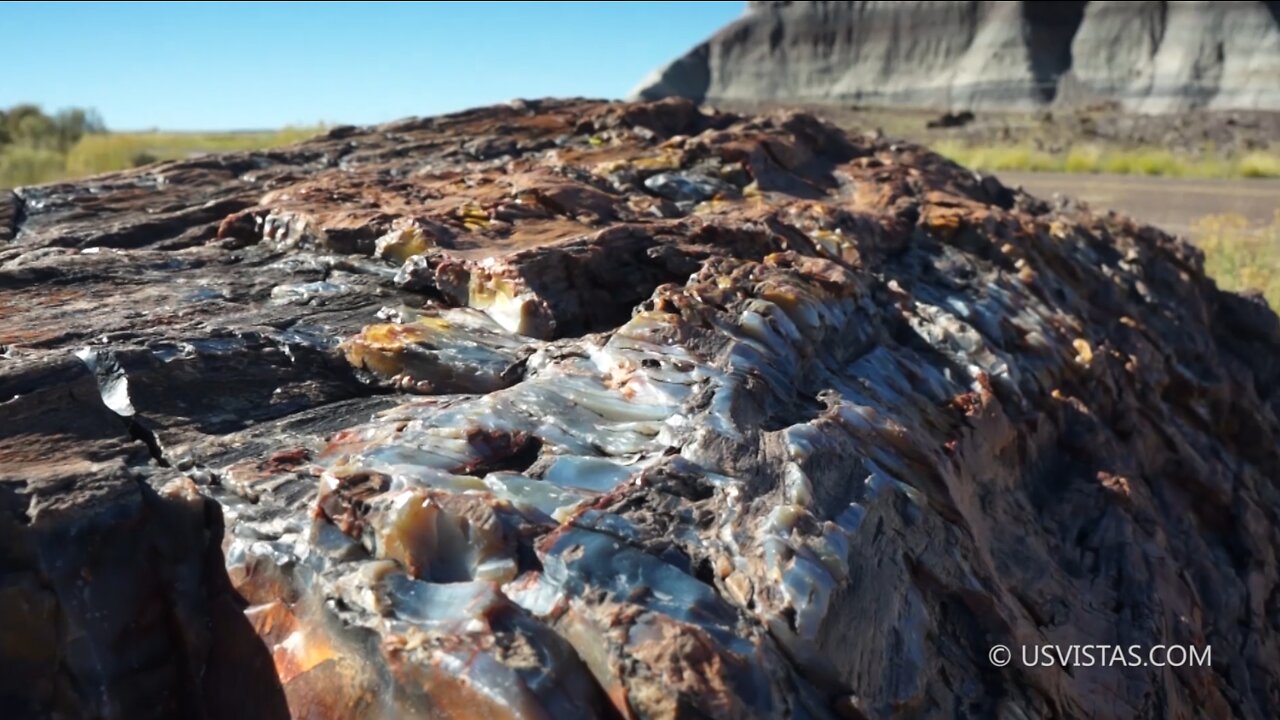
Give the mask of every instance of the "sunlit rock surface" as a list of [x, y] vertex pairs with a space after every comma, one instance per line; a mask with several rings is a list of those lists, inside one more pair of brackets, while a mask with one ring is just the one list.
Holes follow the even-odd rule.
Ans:
[[[0, 703], [7, 717], [875, 718], [884, 717], [1273, 717], [1280, 713], [1280, 609], [1276, 561], [1280, 323], [1261, 301], [1217, 291], [1193, 247], [1134, 221], [1034, 199], [915, 147], [843, 134], [805, 114], [756, 118], [704, 113], [682, 100], [633, 105], [567, 101], [521, 103], [364, 129], [344, 128], [283, 151], [196, 159], [9, 194], [0, 249], [0, 666]], [[1212, 667], [1022, 667], [1017, 648], [1041, 645], [1211, 646]], [[997, 668], [987, 657], [995, 643], [1014, 647], [1015, 663]]]

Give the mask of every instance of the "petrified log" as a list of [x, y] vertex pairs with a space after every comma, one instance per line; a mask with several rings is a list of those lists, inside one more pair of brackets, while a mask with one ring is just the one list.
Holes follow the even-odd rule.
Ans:
[[[778, 717], [1273, 717], [1280, 713], [1280, 607], [1276, 561], [1280, 322], [1261, 301], [1218, 291], [1192, 246], [1126, 218], [1042, 202], [914, 146], [846, 135], [805, 114], [756, 118], [707, 113], [684, 101], [629, 104], [533, 101], [364, 129], [344, 128], [285, 150], [172, 162], [71, 184], [18, 189], [5, 200], [0, 251], [0, 705], [9, 717]], [[987, 657], [993, 645], [1210, 646], [1211, 667], [998, 667]]]

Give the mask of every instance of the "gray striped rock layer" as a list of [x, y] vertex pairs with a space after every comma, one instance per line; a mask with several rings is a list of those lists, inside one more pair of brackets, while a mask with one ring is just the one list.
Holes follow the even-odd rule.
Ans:
[[651, 74], [632, 92], [635, 98], [683, 97], [708, 102], [856, 103], [865, 105], [984, 110], [1029, 109], [1048, 105], [1115, 101], [1127, 111], [1163, 114], [1197, 108], [1216, 110], [1280, 110], [1280, 2], [948, 2], [929, 0], [898, 2], [752, 2], [746, 14], [685, 55]]

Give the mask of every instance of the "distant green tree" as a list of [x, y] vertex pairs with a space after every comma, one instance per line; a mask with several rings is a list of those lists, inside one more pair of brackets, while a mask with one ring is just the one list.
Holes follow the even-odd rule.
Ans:
[[54, 117], [53, 121], [57, 134], [58, 149], [63, 152], [67, 151], [86, 134], [101, 133], [106, 131], [105, 125], [96, 111], [77, 108], [60, 110]]
[[52, 150], [66, 154], [85, 134], [106, 132], [105, 123], [96, 111], [78, 108], [64, 109], [51, 116], [45, 114], [37, 104], [23, 103], [0, 112], [0, 145], [20, 145], [32, 148]]
[[56, 149], [58, 140], [58, 130], [52, 119], [42, 113], [22, 115], [12, 129], [12, 133], [16, 143], [35, 148], [51, 148]]
[[21, 144], [33, 147], [39, 147], [42, 136], [46, 137], [52, 132], [53, 126], [52, 121], [44, 115], [39, 106], [32, 104], [19, 104], [10, 108], [6, 117], [6, 126], [10, 140], [14, 144]]

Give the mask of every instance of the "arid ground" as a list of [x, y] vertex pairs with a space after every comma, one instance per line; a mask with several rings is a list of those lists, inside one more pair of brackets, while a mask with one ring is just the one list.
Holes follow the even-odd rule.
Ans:
[[1156, 225], [1172, 233], [1193, 237], [1201, 221], [1208, 216], [1226, 214], [1243, 216], [1251, 227], [1264, 227], [1274, 222], [1276, 209], [1280, 208], [1280, 179], [1229, 180], [1028, 172], [996, 172], [997, 176], [1007, 185], [1020, 186], [1034, 194], [1047, 198], [1060, 194], [1084, 200], [1097, 211], [1114, 210]]

